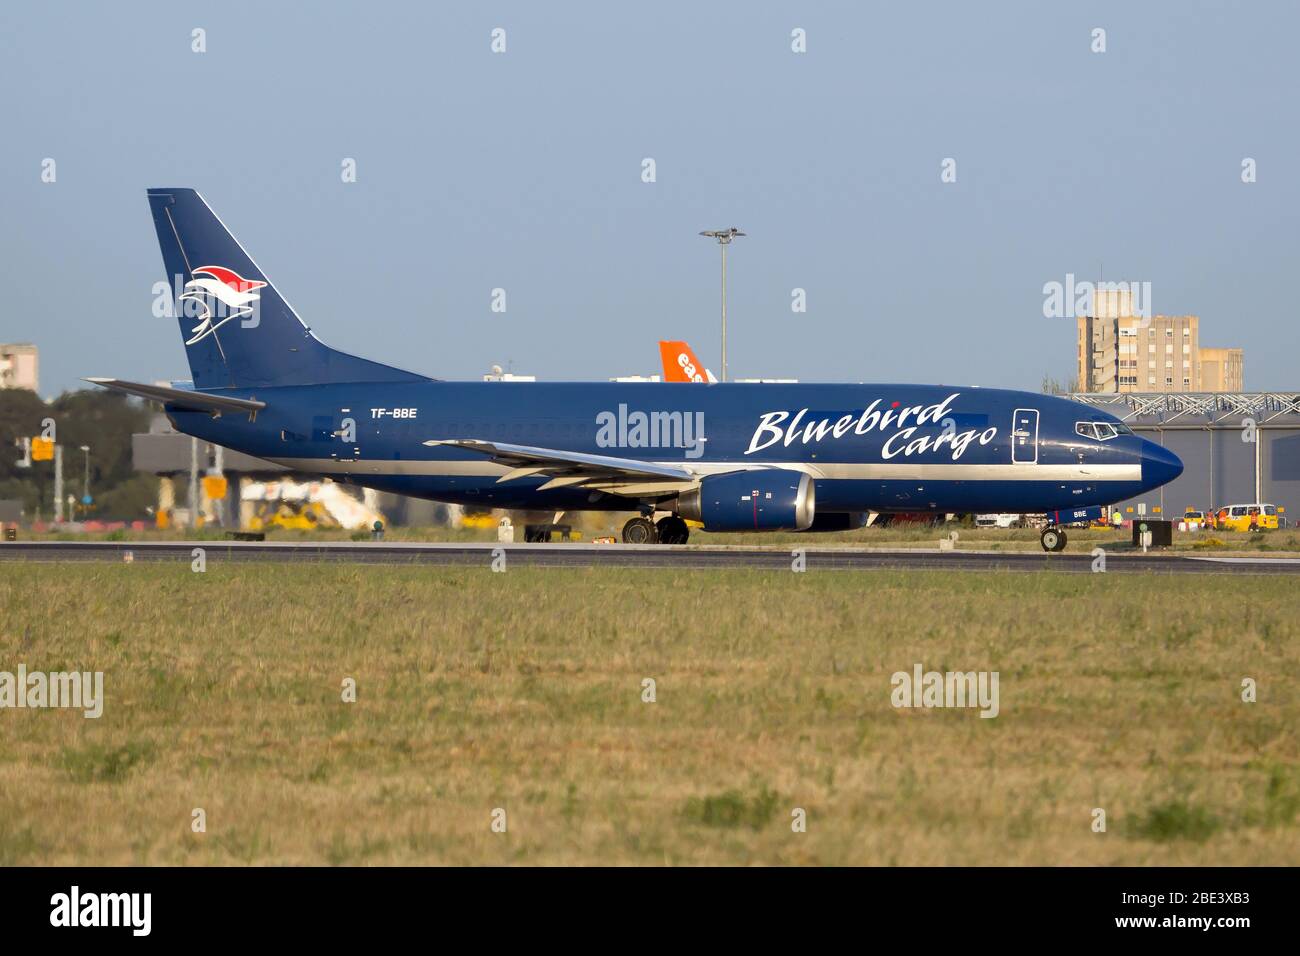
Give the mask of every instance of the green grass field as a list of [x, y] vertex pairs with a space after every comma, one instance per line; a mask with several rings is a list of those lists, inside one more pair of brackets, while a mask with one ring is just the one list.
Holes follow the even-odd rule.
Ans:
[[[218, 565], [199, 575], [177, 565], [0, 565], [0, 670], [103, 670], [106, 702], [98, 721], [67, 710], [0, 709], [0, 864], [482, 864], [1294, 864], [1300, 857], [1300, 653], [1295, 636], [1300, 597], [1290, 580], [1251, 577], [873, 572], [507, 570], [364, 566]], [[982, 720], [973, 709], [897, 710], [890, 703], [890, 675], [919, 663], [932, 670], [998, 670], [1000, 716]], [[1258, 681], [1258, 702], [1241, 701], [1242, 678]], [[1106, 810], [1107, 832], [1092, 832], [1094, 807]], [[193, 809], [206, 811], [206, 833], [191, 832]], [[341, 700], [344, 678], [356, 680], [356, 703]], [[494, 808], [506, 810], [506, 833], [492, 832]], [[806, 810], [807, 832], [792, 832], [794, 809]], [[644, 679], [656, 681], [656, 702], [642, 702]]]

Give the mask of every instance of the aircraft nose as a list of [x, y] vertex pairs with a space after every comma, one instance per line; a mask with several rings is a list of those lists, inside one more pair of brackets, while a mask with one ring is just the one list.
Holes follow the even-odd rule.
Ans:
[[1161, 445], [1144, 439], [1142, 447], [1142, 484], [1149, 488], [1159, 487], [1175, 480], [1184, 471], [1184, 465], [1177, 455]]

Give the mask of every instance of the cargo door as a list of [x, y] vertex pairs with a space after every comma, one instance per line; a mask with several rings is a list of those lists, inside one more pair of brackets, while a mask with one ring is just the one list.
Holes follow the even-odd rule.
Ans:
[[1012, 433], [1012, 463], [1017, 464], [1037, 464], [1038, 448], [1039, 410], [1021, 408], [1014, 411]]

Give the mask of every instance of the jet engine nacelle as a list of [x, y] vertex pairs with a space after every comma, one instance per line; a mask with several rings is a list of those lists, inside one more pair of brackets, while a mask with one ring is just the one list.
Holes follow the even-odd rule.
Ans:
[[860, 529], [865, 527], [869, 514], [865, 512], [854, 512], [850, 513], [836, 512], [818, 512], [811, 526], [805, 530], [810, 533], [823, 532], [837, 532]]
[[677, 501], [677, 513], [684, 518], [701, 522], [707, 531], [764, 531], [787, 530], [802, 531], [811, 527], [815, 519], [814, 481], [805, 473], [781, 469], [761, 469], [710, 476], [702, 479], [699, 487], [680, 494]]

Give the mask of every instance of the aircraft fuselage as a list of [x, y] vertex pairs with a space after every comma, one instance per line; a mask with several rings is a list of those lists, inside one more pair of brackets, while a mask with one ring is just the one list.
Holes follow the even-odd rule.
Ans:
[[[1043, 512], [1114, 503], [1172, 479], [1182, 466], [1159, 446], [1133, 435], [1107, 414], [1065, 399], [1032, 393], [953, 386], [884, 385], [430, 382], [337, 384], [222, 390], [218, 393], [267, 402], [254, 421], [235, 413], [213, 418], [204, 413], [169, 410], [175, 426], [184, 432], [302, 471], [391, 492], [486, 508], [577, 510], [629, 510], [629, 497], [585, 488], [548, 487], [545, 474], [500, 480], [510, 469], [472, 450], [423, 444], [429, 440], [472, 439], [686, 466], [702, 476], [758, 467], [798, 470], [815, 480], [817, 511]], [[1114, 423], [1122, 433], [1103, 441], [1078, 433], [1079, 422]], [[650, 480], [633, 499], [658, 500], [671, 493]]]

